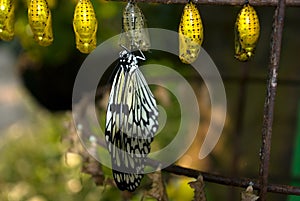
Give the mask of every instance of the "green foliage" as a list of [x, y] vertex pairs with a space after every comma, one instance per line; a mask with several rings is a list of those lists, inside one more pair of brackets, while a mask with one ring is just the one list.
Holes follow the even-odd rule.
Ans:
[[74, 156], [72, 162], [66, 163], [67, 159], [65, 154], [67, 149], [61, 142], [61, 135], [65, 130], [62, 125], [64, 118], [60, 115], [51, 115], [47, 113], [39, 111], [34, 111], [37, 115], [33, 118], [31, 123], [24, 126], [21, 122], [12, 129], [8, 130], [2, 139], [5, 143], [0, 149], [0, 156], [1, 160], [0, 167], [0, 185], [1, 187], [0, 200], [18, 201], [33, 200], [37, 201], [52, 200], [60, 201], [67, 200], [89, 200], [84, 198], [95, 194], [99, 195], [101, 192], [90, 179], [89, 176], [80, 173], [80, 160]]

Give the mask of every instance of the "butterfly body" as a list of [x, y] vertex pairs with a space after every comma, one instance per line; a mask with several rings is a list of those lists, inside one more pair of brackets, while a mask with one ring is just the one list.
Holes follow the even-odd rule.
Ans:
[[38, 44], [42, 46], [47, 46], [53, 43], [52, 21], [51, 12], [49, 8], [48, 4], [46, 0], [30, 0], [28, 7], [28, 17], [30, 26], [34, 36], [34, 38], [38, 43]]
[[14, 15], [15, 9], [15, 4], [14, 0], [0, 0], [0, 37], [2, 40], [9, 41], [13, 39], [14, 35], [14, 29], [15, 13]]
[[256, 45], [259, 38], [260, 32], [260, 28], [259, 19], [255, 10], [252, 6], [247, 3], [243, 7], [239, 13], [236, 20], [235, 27], [235, 58], [239, 60], [240, 61], [246, 61], [250, 59], [254, 54]]
[[189, 64], [194, 62], [197, 58], [203, 41], [203, 27], [201, 17], [199, 11], [196, 6], [196, 5], [191, 2], [190, 2], [185, 5], [181, 19], [179, 27], [179, 57], [182, 62], [185, 63]]
[[113, 176], [116, 183], [120, 190], [134, 191], [139, 185], [143, 176], [144, 164], [147, 156], [150, 152], [150, 145], [158, 128], [158, 111], [155, 99], [147, 84], [145, 79], [139, 69], [138, 62], [139, 60], [143, 60], [146, 58], [137, 56], [125, 50], [120, 53], [119, 63], [116, 74], [114, 78], [108, 104], [106, 118], [106, 122], [105, 137], [108, 149], [111, 155], [112, 162]]
[[73, 21], [73, 26], [75, 34], [76, 42], [76, 46], [79, 51], [83, 53], [89, 53], [96, 48], [97, 39], [96, 36], [98, 24], [93, 6], [90, 0], [79, 0], [75, 8], [74, 16]]

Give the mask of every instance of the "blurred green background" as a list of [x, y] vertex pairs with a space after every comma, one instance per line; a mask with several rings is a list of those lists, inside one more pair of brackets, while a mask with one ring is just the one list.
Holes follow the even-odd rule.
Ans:
[[[9, 42], [0, 41], [0, 160], [0, 200], [9, 201], [52, 201], [79, 200], [83, 201], [98, 200], [120, 200], [122, 195], [118, 190], [109, 186], [105, 189], [94, 184], [89, 175], [81, 173], [81, 160], [79, 156], [68, 152], [69, 144], [63, 140], [69, 131], [65, 125], [70, 120], [71, 98], [74, 79], [86, 55], [80, 53], [76, 48], [72, 24], [73, 13], [76, 2], [64, 0], [57, 1], [51, 0], [51, 4], [54, 38], [53, 44], [48, 47], [41, 47], [35, 43], [30, 34], [27, 16], [27, 9], [22, 1], [18, 2], [16, 13], [15, 36], [14, 40]], [[257, 178], [258, 173], [264, 98], [269, 57], [270, 38], [274, 7], [256, 7], [261, 22], [261, 35], [254, 58], [249, 63], [240, 63], [234, 59], [233, 27], [237, 13], [241, 7], [229, 6], [199, 6], [204, 27], [204, 40], [203, 47], [209, 54], [217, 66], [224, 81], [228, 104], [227, 119], [223, 134], [214, 150], [208, 157], [201, 161], [196, 157], [208, 124], [210, 103], [207, 99], [207, 92], [201, 79], [190, 79], [198, 97], [201, 114], [200, 130], [193, 145], [183, 158], [178, 161], [179, 165], [228, 176]], [[294, 156], [299, 101], [300, 77], [299, 55], [300, 39], [300, 15], [299, 8], [287, 7], [279, 74], [279, 82], [275, 108], [270, 169], [270, 182], [286, 184], [299, 182], [300, 175], [293, 175], [292, 167]], [[98, 44], [121, 32], [122, 11], [127, 3], [92, 0], [99, 24], [97, 36]], [[139, 5], [146, 17], [149, 28], [162, 28], [177, 31], [182, 11], [183, 5], [169, 5], [140, 3]], [[165, 133], [157, 139], [154, 146], [162, 146], [172, 139], [172, 133], [178, 123], [178, 111], [173, 109], [179, 105], [169, 93], [158, 88], [153, 90], [160, 104], [164, 105], [168, 114], [173, 117], [167, 125]], [[166, 175], [167, 192], [170, 200], [192, 200], [193, 192], [186, 183], [193, 179]], [[194, 77], [194, 72], [181, 63], [178, 58], [154, 51], [146, 54], [147, 62], [172, 66], [187, 77]], [[240, 189], [210, 183], [206, 183], [207, 200], [239, 200]], [[238, 134], [241, 138], [237, 141], [236, 128], [239, 98], [242, 77], [247, 77], [244, 89], [244, 117], [240, 123], [241, 127]], [[269, 200], [287, 200], [287, 196], [276, 194], [269, 194]], [[143, 192], [138, 190], [132, 199], [139, 200]], [[300, 168], [294, 165], [294, 169]]]

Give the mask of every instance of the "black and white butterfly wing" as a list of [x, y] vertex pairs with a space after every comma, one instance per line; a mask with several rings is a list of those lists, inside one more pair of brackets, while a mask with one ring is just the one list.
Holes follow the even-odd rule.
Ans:
[[[157, 132], [158, 128], [158, 110], [157, 106], [156, 101], [143, 75], [139, 69], [136, 69], [134, 74], [136, 79], [134, 83], [135, 83], [136, 87], [135, 88], [135, 104], [133, 105], [135, 113], [135, 114], [132, 115], [135, 117], [134, 122], [135, 122], [135, 126], [139, 127], [142, 131], [138, 132], [139, 136], [137, 137], [140, 137], [144, 139], [151, 138], [153, 141], [154, 134]], [[145, 154], [149, 154], [150, 150], [145, 152]]]
[[144, 164], [145, 159], [150, 151], [150, 145], [153, 140], [154, 135], [158, 128], [158, 111], [155, 99], [148, 86], [141, 72], [139, 71], [137, 63], [137, 57], [131, 53], [128, 53], [120, 58], [117, 72], [114, 79], [107, 109], [105, 136], [109, 151], [111, 155], [113, 172], [114, 179], [119, 189], [133, 191], [138, 187], [143, 176]]

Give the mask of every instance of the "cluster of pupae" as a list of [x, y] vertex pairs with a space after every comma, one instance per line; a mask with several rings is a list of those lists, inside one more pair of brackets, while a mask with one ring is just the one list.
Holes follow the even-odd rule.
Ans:
[[[179, 57], [182, 62], [189, 64], [195, 62], [200, 51], [203, 40], [203, 26], [199, 10], [193, 2], [189, 1], [184, 7], [179, 27]], [[260, 32], [259, 20], [255, 10], [247, 1], [238, 14], [235, 24], [235, 58], [241, 61], [247, 61], [253, 56]], [[75, 34], [76, 42], [76, 46], [79, 51], [83, 53], [89, 53], [96, 48], [97, 40], [96, 36], [98, 25], [94, 8], [90, 0], [78, 0], [74, 13], [73, 22], [73, 27]], [[136, 3], [129, 1], [123, 12], [123, 17], [122, 28], [126, 36], [126, 41], [122, 44], [129, 49], [132, 45], [143, 51], [149, 50], [150, 46], [150, 41], [144, 16], [141, 10]], [[52, 22], [51, 11], [46, 0], [28, 0], [28, 21], [35, 40], [40, 46], [49, 46], [53, 41]], [[16, 0], [0, 0], [0, 39], [7, 41], [12, 40], [14, 36], [14, 16]]]

